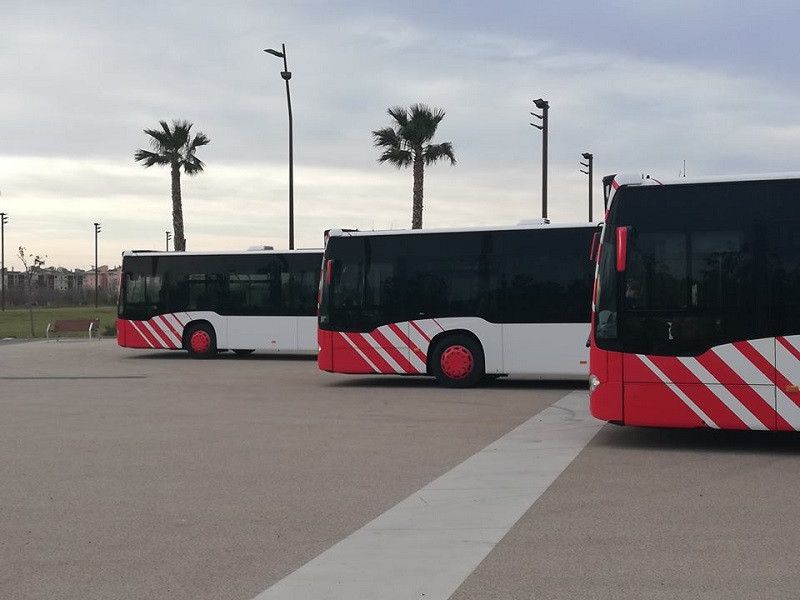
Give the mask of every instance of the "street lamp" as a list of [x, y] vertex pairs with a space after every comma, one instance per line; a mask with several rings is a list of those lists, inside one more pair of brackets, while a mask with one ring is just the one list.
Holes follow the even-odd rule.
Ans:
[[588, 205], [589, 222], [591, 223], [593, 219], [593, 153], [585, 152], [581, 155], [587, 161], [586, 163], [580, 162], [581, 166], [587, 167], [588, 170], [581, 169], [581, 172], [588, 175], [589, 184]]
[[533, 101], [536, 107], [542, 111], [542, 115], [531, 112], [531, 115], [541, 120], [542, 124], [531, 123], [529, 124], [541, 130], [543, 134], [542, 175], [542, 218], [547, 219], [547, 191], [548, 133], [548, 118], [549, 102], [540, 98]]
[[169, 243], [172, 237], [172, 234], [168, 231], [165, 232], [166, 242], [166, 252], [169, 252]]
[[281, 77], [285, 80], [288, 112], [289, 152], [289, 249], [294, 249], [294, 234], [293, 219], [294, 215], [293, 204], [293, 125], [289, 81], [291, 78], [291, 73], [288, 69], [285, 46], [285, 44], [282, 44], [282, 50], [278, 51], [274, 49], [265, 49], [264, 52], [283, 59], [284, 69], [281, 73]]
[[6, 212], [0, 212], [0, 307], [4, 312], [5, 308], [5, 285], [6, 275], [4, 261], [4, 227], [8, 222], [8, 217]]
[[94, 223], [95, 243], [95, 308], [99, 307], [98, 306], [99, 278], [98, 277], [98, 235], [101, 230], [101, 224], [97, 222]]

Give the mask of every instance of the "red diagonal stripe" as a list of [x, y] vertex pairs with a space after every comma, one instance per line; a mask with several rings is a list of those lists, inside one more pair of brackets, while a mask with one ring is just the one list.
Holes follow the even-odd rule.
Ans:
[[[414, 342], [396, 323], [391, 323], [389, 327], [409, 349], [418, 358], [426, 365], [426, 356]], [[419, 370], [412, 365], [413, 372], [419, 372]]]
[[778, 337], [777, 340], [785, 349], [789, 351], [792, 356], [797, 360], [800, 361], [800, 351], [799, 351], [783, 337]]
[[172, 349], [172, 345], [166, 335], [161, 329], [158, 322], [153, 319], [151, 319], [146, 322], [155, 330], [154, 334], [151, 330], [150, 334], [154, 336], [158, 341], [158, 346], [162, 348], [168, 349]]
[[414, 321], [410, 321], [410, 325], [414, 327], [422, 336], [428, 343], [432, 340], [419, 325]]
[[171, 323], [167, 317], [167, 315], [160, 315], [160, 319], [164, 326], [175, 335], [176, 338], [180, 340], [182, 339], [182, 332], [178, 332], [174, 326]]
[[155, 329], [156, 328], [163, 339], [166, 346], [171, 349], [176, 349], [177, 347], [170, 337], [168, 331], [174, 332], [174, 330], [162, 317], [158, 316], [151, 319], [151, 323]]
[[339, 335], [342, 339], [338, 346], [334, 341], [333, 358], [334, 371], [338, 372], [353, 373], [374, 373], [376, 372], [350, 344], [345, 338], [347, 335], [353, 343], [375, 366], [378, 370], [377, 373], [385, 373], [388, 366], [371, 348], [363, 348], [365, 342], [359, 333], [347, 332], [334, 332], [334, 335]]
[[352, 333], [350, 334], [351, 339], [357, 346], [378, 368], [380, 373], [387, 374], [396, 374], [395, 369], [374, 349], [366, 338], [366, 336], [370, 334], [356, 333]]
[[746, 341], [734, 342], [732, 345], [766, 376], [772, 383], [776, 383], [776, 370], [774, 364], [770, 361], [762, 356], [749, 342]]
[[[402, 353], [399, 349], [394, 346], [379, 329], [376, 329], [371, 332], [372, 337], [384, 351], [390, 355], [405, 373], [412, 374], [418, 373], [417, 371], [409, 361]], [[401, 335], [401, 341], [404, 341]]]
[[789, 425], [776, 413], [774, 405], [769, 404], [726, 363], [711, 350], [697, 357], [698, 362], [712, 374], [719, 381], [733, 382], [724, 384], [725, 388], [735, 397], [763, 424], [769, 429], [774, 429], [783, 425]]
[[140, 335], [145, 341], [150, 343], [154, 348], [163, 348], [163, 344], [161, 343], [159, 339], [155, 338], [145, 325], [143, 321], [135, 321], [131, 322], [136, 324], [136, 328], [134, 331], [138, 331]]
[[795, 394], [790, 395], [785, 393], [792, 384], [790, 380], [783, 375], [775, 366], [768, 361], [747, 342], [737, 342], [733, 345], [742, 352], [748, 359], [755, 364], [759, 360], [758, 368], [773, 381], [778, 389], [778, 393], [783, 393], [785, 397], [797, 405], [800, 404]]
[[739, 429], [748, 429], [749, 427], [720, 399], [676, 357], [647, 356], [667, 377], [673, 383], [687, 396], [720, 428]]

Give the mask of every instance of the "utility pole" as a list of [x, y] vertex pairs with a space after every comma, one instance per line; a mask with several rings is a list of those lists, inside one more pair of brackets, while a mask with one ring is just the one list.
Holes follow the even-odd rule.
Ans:
[[541, 120], [543, 124], [529, 123], [533, 126], [542, 131], [543, 148], [542, 157], [542, 218], [547, 219], [547, 206], [548, 150], [548, 120], [549, 102], [540, 98], [533, 101], [536, 107], [542, 111], [542, 115], [531, 112], [531, 115]]
[[5, 286], [6, 276], [4, 258], [4, 227], [8, 222], [8, 217], [6, 212], [0, 212], [0, 307], [4, 312], [5, 308]]
[[588, 208], [589, 222], [593, 222], [593, 153], [585, 152], [581, 155], [587, 162], [585, 163], [581, 162], [580, 164], [588, 169], [585, 171], [581, 168], [581, 172], [588, 175], [589, 184], [588, 195]]
[[99, 307], [98, 306], [99, 282], [98, 267], [98, 235], [101, 230], [101, 224], [97, 222], [94, 223], [95, 243], [95, 299], [95, 308]]

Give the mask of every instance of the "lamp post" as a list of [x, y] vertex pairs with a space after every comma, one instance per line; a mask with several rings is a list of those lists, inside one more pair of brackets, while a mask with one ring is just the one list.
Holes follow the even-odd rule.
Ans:
[[533, 126], [542, 131], [543, 150], [542, 157], [542, 218], [547, 219], [547, 174], [548, 152], [548, 120], [549, 102], [540, 98], [533, 101], [536, 107], [542, 111], [542, 115], [531, 112], [531, 115], [541, 120], [543, 124], [529, 123]]
[[293, 124], [289, 82], [292, 74], [288, 69], [285, 44], [281, 45], [282, 50], [278, 51], [274, 49], [266, 49], [263, 51], [272, 55], [283, 59], [284, 69], [281, 73], [281, 77], [285, 80], [286, 89], [288, 116], [289, 150], [289, 249], [294, 249], [294, 228], [293, 223], [294, 219], [293, 200]]
[[580, 162], [581, 166], [587, 167], [588, 170], [581, 169], [581, 172], [588, 175], [589, 184], [588, 193], [588, 208], [589, 222], [591, 223], [593, 219], [593, 153], [585, 152], [581, 155], [587, 161], [586, 163]]
[[4, 312], [5, 308], [5, 283], [6, 277], [4, 259], [4, 227], [8, 222], [8, 217], [6, 212], [0, 212], [0, 307]]
[[94, 223], [95, 243], [95, 307], [96, 309], [98, 306], [99, 280], [98, 271], [98, 235], [101, 230], [101, 224], [97, 222]]
[[168, 231], [165, 232], [166, 242], [166, 252], [169, 252], [169, 243], [172, 236], [172, 234]]

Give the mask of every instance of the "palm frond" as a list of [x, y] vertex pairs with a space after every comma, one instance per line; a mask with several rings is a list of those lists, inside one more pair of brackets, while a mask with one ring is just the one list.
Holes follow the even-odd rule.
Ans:
[[156, 165], [166, 165], [171, 163], [171, 158], [165, 155], [140, 149], [135, 152], [134, 157], [136, 162], [142, 162], [144, 167], [147, 168]]
[[413, 162], [413, 155], [411, 151], [398, 148], [387, 148], [380, 156], [378, 159], [378, 163], [388, 163], [397, 167], [398, 169], [410, 166]]
[[426, 165], [429, 165], [435, 163], [441, 159], [449, 159], [451, 165], [455, 165], [456, 161], [453, 148], [451, 142], [445, 142], [438, 144], [428, 145], [424, 151], [423, 157]]
[[190, 176], [193, 176], [203, 172], [205, 163], [193, 155], [186, 158], [183, 163], [183, 168], [185, 173]]
[[409, 117], [407, 112], [405, 108], [398, 106], [388, 108], [387, 112], [395, 121], [401, 128], [407, 125]]
[[377, 147], [400, 148], [402, 141], [397, 131], [390, 127], [386, 127], [372, 132], [373, 141], [373, 145]]

